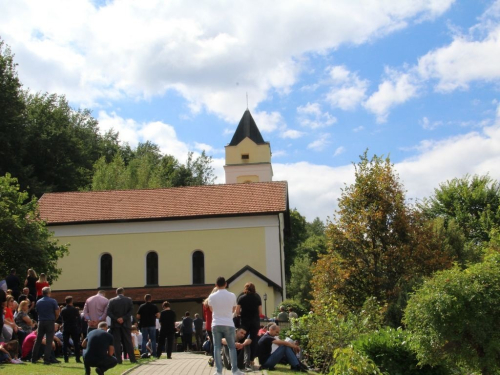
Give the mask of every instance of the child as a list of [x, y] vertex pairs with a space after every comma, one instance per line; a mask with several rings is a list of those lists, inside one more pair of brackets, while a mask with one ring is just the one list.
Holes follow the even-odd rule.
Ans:
[[134, 354], [136, 357], [136, 358], [140, 357], [139, 344], [141, 341], [142, 343], [142, 335], [139, 333], [136, 325], [132, 325], [131, 329], [132, 341], [134, 350]]
[[13, 340], [6, 343], [0, 343], [0, 363], [6, 363], [19, 364], [23, 363], [22, 361], [18, 359], [18, 342], [17, 340]]

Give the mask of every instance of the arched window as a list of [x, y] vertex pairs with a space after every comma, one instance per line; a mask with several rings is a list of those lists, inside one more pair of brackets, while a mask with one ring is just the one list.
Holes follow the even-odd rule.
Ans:
[[158, 285], [158, 255], [156, 252], [152, 251], [147, 254], [146, 259], [146, 285], [150, 286], [153, 285]]
[[112, 257], [110, 254], [106, 253], [101, 256], [100, 263], [100, 287], [112, 287]]
[[205, 282], [204, 261], [204, 256], [203, 252], [198, 250], [193, 253], [192, 258], [193, 284], [204, 284]]

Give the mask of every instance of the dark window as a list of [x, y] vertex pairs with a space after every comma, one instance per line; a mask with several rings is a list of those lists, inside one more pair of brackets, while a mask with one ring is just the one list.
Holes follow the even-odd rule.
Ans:
[[100, 287], [112, 287], [112, 256], [109, 254], [104, 254], [101, 256], [100, 267]]
[[156, 252], [151, 252], [147, 254], [146, 261], [146, 284], [149, 285], [158, 285], [158, 256]]
[[193, 278], [193, 284], [203, 284], [205, 283], [204, 262], [204, 255], [202, 251], [195, 251], [192, 256]]
[[249, 154], [242, 154], [241, 157], [243, 160], [249, 160]]

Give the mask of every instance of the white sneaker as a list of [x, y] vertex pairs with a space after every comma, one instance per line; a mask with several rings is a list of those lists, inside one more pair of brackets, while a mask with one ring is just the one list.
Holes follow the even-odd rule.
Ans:
[[246, 375], [246, 374], [242, 372], [239, 370], [236, 372], [231, 374], [234, 375]]

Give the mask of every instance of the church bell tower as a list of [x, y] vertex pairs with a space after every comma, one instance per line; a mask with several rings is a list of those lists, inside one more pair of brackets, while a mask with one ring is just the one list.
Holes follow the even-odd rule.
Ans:
[[272, 181], [273, 172], [271, 162], [271, 151], [269, 142], [265, 142], [248, 108], [243, 115], [230, 143], [225, 148], [225, 170], [226, 184], [237, 183], [260, 182], [268, 182]]

